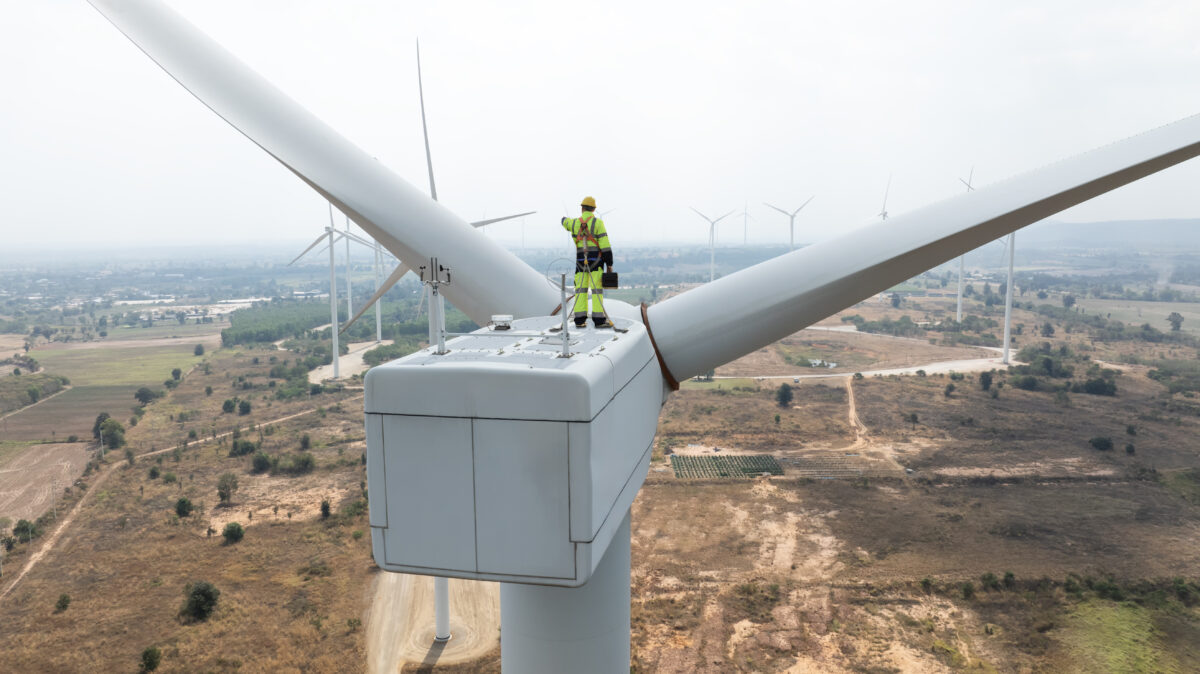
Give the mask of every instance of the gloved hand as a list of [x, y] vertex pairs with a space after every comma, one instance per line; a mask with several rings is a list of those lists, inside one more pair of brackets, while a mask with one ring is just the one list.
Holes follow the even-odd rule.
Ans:
[[613, 271], [613, 266], [611, 265], [607, 265], [607, 271], [608, 273], [612, 273]]

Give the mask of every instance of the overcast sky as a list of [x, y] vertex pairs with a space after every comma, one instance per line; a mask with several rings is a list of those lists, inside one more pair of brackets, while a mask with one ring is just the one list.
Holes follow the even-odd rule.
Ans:
[[[421, 38], [427, 108], [439, 197], [467, 220], [537, 209], [523, 224], [528, 246], [566, 244], [557, 220], [590, 193], [605, 212], [614, 246], [654, 242], [705, 243], [708, 228], [688, 207], [716, 215], [750, 204], [749, 243], [786, 243], [787, 219], [762, 205], [765, 200], [790, 210], [816, 195], [798, 219], [797, 241], [824, 238], [866, 223], [879, 212], [889, 175], [893, 175], [887, 210], [894, 215], [957, 194], [973, 165], [977, 187], [1200, 112], [1200, 1], [965, 2], [481, 3], [353, 0], [169, 0], [172, 6], [307, 108], [414, 185], [427, 189], [418, 105], [414, 41]], [[4, 239], [12, 244], [300, 241], [317, 236], [326, 219], [324, 202], [294, 176], [193, 98], [82, 0], [4, 0], [0, 30], [0, 186]], [[1073, 221], [1200, 216], [1200, 162], [1193, 161], [1094, 200], [1058, 217]], [[741, 243], [741, 216], [720, 224], [718, 243]], [[490, 235], [520, 246], [522, 223], [496, 225]]]

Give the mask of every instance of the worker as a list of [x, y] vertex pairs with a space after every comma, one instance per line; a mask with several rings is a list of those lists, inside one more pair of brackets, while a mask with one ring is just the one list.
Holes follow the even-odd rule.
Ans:
[[586, 196], [581, 203], [581, 216], [577, 218], [562, 218], [561, 225], [572, 235], [576, 248], [576, 258], [574, 320], [576, 327], [584, 327], [588, 317], [588, 294], [591, 293], [591, 313], [594, 324], [597, 328], [613, 327], [604, 310], [601, 265], [606, 266], [609, 273], [613, 272], [613, 257], [609, 240], [603, 221], [595, 215], [596, 202], [592, 196]]

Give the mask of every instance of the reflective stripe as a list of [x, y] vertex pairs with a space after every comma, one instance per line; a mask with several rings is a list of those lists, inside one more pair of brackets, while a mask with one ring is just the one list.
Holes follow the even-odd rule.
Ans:
[[581, 319], [586, 319], [588, 314], [587, 315], [587, 311], [581, 311], [583, 312], [576, 311], [578, 312], [574, 312], [574, 316], [576, 319], [583, 318]]
[[587, 287], [576, 287], [575, 290], [575, 294], [579, 294], [588, 292], [587, 291]]
[[591, 291], [593, 295], [603, 295], [603, 290], [600, 288], [595, 288]]

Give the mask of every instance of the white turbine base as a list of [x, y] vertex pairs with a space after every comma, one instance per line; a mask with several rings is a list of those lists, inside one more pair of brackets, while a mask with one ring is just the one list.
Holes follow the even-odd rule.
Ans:
[[628, 673], [630, 664], [631, 593], [630, 588], [630, 514], [627, 510], [603, 557], [587, 583], [577, 588], [502, 583], [500, 589], [501, 617], [501, 663], [503, 672], [538, 674], [545, 673], [601, 674]]

